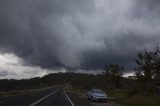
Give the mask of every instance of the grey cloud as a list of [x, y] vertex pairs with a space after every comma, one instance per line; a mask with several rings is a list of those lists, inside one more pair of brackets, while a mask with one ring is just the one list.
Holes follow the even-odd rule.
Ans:
[[125, 65], [129, 69], [135, 67], [133, 62], [137, 52], [142, 49], [150, 47], [156, 42], [160, 40], [159, 34], [160, 32], [160, 26], [159, 15], [160, 6], [158, 0], [112, 0], [44, 0], [0, 0], [0, 51], [13, 53], [18, 56], [22, 58], [25, 62], [25, 64], [36, 65], [45, 68], [59, 68], [63, 67], [68, 68], [99, 69], [103, 68], [105, 64], [116, 63]]
[[3, 77], [9, 74], [7, 72], [6, 70], [1, 70], [0, 74], [0, 78], [2, 75]]
[[[39, 0], [34, 0], [24, 1], [18, 0], [14, 1], [10, 0], [3, 0], [1, 4], [1, 8], [2, 12], [1, 17], [1, 39], [0, 43], [2, 48], [6, 48], [10, 51], [13, 52], [26, 60], [27, 60], [33, 64], [44, 65], [44, 67], [53, 66], [53, 67], [58, 66], [66, 66], [72, 67], [72, 64], [77, 66], [79, 65], [79, 61], [77, 57], [73, 55], [77, 55], [73, 53], [72, 52], [72, 47], [66, 47], [71, 45], [66, 40], [63, 31], [64, 29], [61, 28], [61, 23], [63, 28], [63, 17], [65, 20], [65, 15], [75, 14], [78, 9], [78, 13], [83, 12], [89, 11], [87, 6], [92, 3], [81, 2], [80, 0], [77, 1], [71, 0], [66, 1], [62, 0], [49, 0], [45, 1]], [[70, 61], [69, 63], [70, 58], [72, 58], [74, 62]], [[50, 25], [50, 21], [52, 24], [54, 25]], [[67, 38], [68, 41], [71, 38]]]

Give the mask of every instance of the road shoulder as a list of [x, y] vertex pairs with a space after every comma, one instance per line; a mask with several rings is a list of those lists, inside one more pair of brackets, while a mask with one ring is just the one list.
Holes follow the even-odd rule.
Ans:
[[87, 99], [84, 91], [80, 92], [82, 91], [78, 92], [75, 92], [75, 90], [72, 91], [70, 88], [70, 90], [66, 90], [67, 92], [67, 94], [72, 101], [75, 105], [76, 106], [124, 106], [117, 103], [113, 102], [115, 101], [108, 100], [108, 102], [92, 102], [88, 100]]

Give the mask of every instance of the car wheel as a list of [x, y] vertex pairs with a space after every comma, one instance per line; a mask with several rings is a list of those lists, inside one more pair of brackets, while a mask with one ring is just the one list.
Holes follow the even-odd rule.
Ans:
[[91, 96], [91, 101], [94, 102], [94, 98], [92, 97]]
[[89, 96], [87, 94], [87, 100], [90, 100]]

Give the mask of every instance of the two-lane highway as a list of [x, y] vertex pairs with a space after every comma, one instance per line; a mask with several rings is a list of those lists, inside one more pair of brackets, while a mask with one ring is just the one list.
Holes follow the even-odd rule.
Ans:
[[64, 90], [63, 91], [63, 86], [54, 86], [56, 87], [52, 87], [38, 92], [26, 94], [14, 96], [2, 97], [0, 97], [0, 106], [74, 106], [72, 102], [66, 94]]

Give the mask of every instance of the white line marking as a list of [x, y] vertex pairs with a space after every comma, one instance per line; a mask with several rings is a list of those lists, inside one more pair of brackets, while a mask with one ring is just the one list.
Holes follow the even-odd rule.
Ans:
[[42, 98], [31, 104], [28, 106], [34, 106], [41, 102], [42, 101], [56, 92], [60, 89], [61, 88], [57, 89], [48, 95]]
[[71, 100], [68, 96], [64, 90], [64, 93], [67, 98], [71, 104], [73, 106], [75, 106]]

